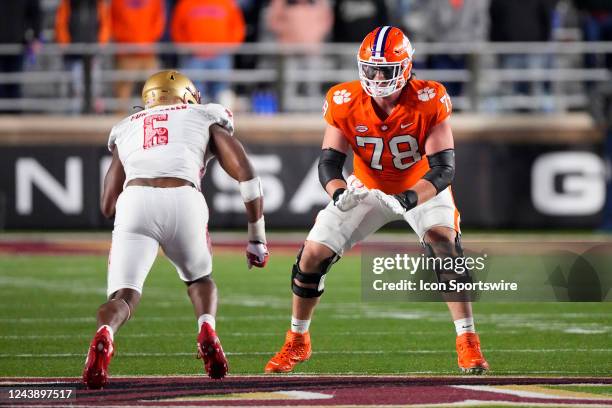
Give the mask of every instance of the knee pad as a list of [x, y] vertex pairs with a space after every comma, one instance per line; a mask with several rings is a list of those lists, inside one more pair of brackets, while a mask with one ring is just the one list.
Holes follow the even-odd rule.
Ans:
[[[425, 251], [425, 255], [429, 258], [439, 258], [444, 259], [449, 258], [453, 258], [453, 264], [455, 259], [464, 257], [464, 252], [462, 247], [460, 235], [458, 233], [454, 243], [440, 243], [430, 244], [423, 241], [423, 246]], [[435, 270], [437, 282], [446, 284], [443, 286], [448, 287], [449, 281], [454, 281], [466, 283], [472, 283], [472, 279], [467, 267], [463, 273], [459, 273], [452, 269], [443, 268], [436, 265]], [[444, 290], [444, 292], [450, 292], [450, 290]]]
[[[324, 291], [324, 280], [332, 265], [339, 259], [339, 255], [334, 255], [322, 261], [317, 272], [304, 274], [300, 269], [299, 264], [303, 250], [303, 246], [297, 257], [296, 262], [293, 266], [291, 277], [291, 285], [293, 293], [302, 298], [313, 298], [320, 297]], [[296, 280], [301, 283], [308, 284], [316, 284], [317, 288], [309, 288], [298, 286], [295, 282]]]

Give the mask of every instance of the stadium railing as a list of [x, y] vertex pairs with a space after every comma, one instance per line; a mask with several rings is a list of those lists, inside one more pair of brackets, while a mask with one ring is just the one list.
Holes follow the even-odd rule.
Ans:
[[[279, 112], [319, 112], [325, 88], [334, 83], [357, 79], [355, 59], [356, 44], [323, 44], [315, 56], [309, 47], [299, 45], [285, 46], [274, 43], [247, 43], [235, 49], [224, 45], [194, 44], [179, 46], [169, 43], [161, 43], [154, 46], [134, 44], [111, 44], [103, 46], [88, 44], [73, 44], [65, 47], [47, 43], [35, 58], [29, 55], [23, 72], [0, 74], [0, 84], [20, 84], [22, 89], [22, 97], [18, 99], [0, 98], [0, 111], [11, 110], [62, 114], [69, 113], [113, 112], [120, 108], [119, 102], [113, 94], [113, 84], [122, 80], [141, 82], [152, 72], [118, 70], [113, 67], [113, 57], [120, 53], [154, 52], [161, 56], [172, 57], [190, 54], [199, 49], [209, 52], [222, 51], [230, 54], [256, 57], [257, 64], [255, 69], [209, 70], [184, 71], [195, 81], [226, 81], [241, 88], [237, 95], [237, 111], [251, 110], [249, 96], [254, 89], [270, 90], [278, 100]], [[589, 93], [598, 84], [612, 81], [612, 73], [605, 65], [606, 54], [612, 54], [612, 42], [548, 42], [540, 43], [415, 43], [415, 71], [419, 77], [447, 83], [459, 83], [462, 89], [459, 95], [453, 97], [454, 108], [469, 112], [501, 112], [527, 110], [555, 113], [588, 109], [590, 99]], [[465, 69], [425, 69], [427, 56], [450, 55], [465, 58]], [[70, 72], [63, 62], [66, 55], [81, 56], [84, 63], [81, 72]], [[19, 45], [0, 45], [0, 55], [16, 55], [28, 51]], [[317, 63], [302, 63], [294, 58], [304, 55]], [[92, 70], [94, 56], [99, 64], [99, 70]], [[315, 92], [304, 92], [305, 85], [312, 87], [314, 83]], [[136, 94], [130, 104], [139, 105], [139, 99]], [[73, 88], [81, 89], [74, 93]]]

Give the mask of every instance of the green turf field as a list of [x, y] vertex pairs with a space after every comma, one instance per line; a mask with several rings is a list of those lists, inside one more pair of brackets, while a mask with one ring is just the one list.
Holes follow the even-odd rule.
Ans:
[[[0, 260], [0, 376], [79, 376], [89, 341], [94, 331], [96, 307], [105, 299], [105, 256], [17, 256], [1, 255]], [[410, 374], [457, 374], [453, 327], [444, 303], [365, 303], [361, 301], [359, 256], [349, 255], [334, 267], [326, 282], [326, 291], [311, 328], [314, 351], [312, 360], [297, 367], [297, 373]], [[503, 304], [481, 303], [475, 305], [476, 322], [485, 354], [491, 365], [491, 375], [609, 376], [612, 371], [612, 303], [557, 303]], [[289, 269], [295, 257], [274, 254], [267, 269], [246, 270], [241, 251], [214, 254], [214, 276], [221, 294], [217, 330], [230, 360], [230, 372], [236, 374], [260, 374], [267, 360], [282, 344], [290, 319]], [[116, 336], [116, 356], [111, 365], [112, 375], [140, 375], [193, 374], [202, 372], [201, 362], [195, 359], [196, 322], [184, 287], [167, 259], [159, 257], [148, 279], [140, 307], [134, 317]]]

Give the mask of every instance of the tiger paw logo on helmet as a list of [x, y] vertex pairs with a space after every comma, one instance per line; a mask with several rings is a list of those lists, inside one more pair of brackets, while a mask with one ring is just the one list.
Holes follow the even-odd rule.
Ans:
[[425, 102], [430, 100], [433, 99], [436, 93], [434, 89], [429, 87], [427, 87], [417, 91], [418, 99]]
[[340, 105], [341, 104], [349, 102], [351, 100], [350, 95], [351, 97], [351, 93], [344, 89], [342, 90], [338, 90], [334, 92], [333, 98], [332, 98], [335, 103]]

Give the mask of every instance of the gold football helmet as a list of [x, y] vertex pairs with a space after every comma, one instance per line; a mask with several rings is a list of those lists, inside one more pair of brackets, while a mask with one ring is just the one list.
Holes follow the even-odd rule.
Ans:
[[200, 93], [196, 88], [192, 81], [186, 76], [175, 70], [165, 70], [152, 75], [148, 78], [143, 87], [142, 94], [142, 99], [146, 109], [160, 105], [168, 105], [178, 103], [177, 99], [185, 103], [199, 104], [201, 100]]

